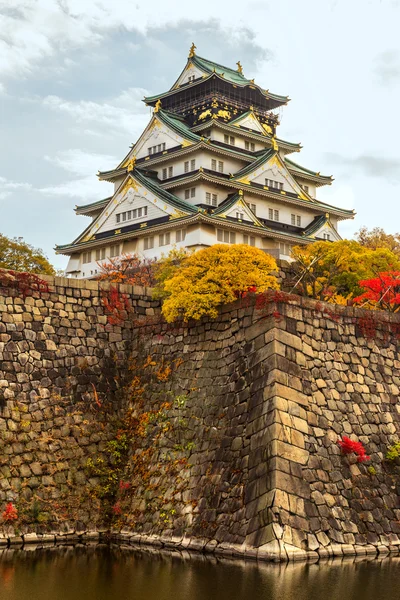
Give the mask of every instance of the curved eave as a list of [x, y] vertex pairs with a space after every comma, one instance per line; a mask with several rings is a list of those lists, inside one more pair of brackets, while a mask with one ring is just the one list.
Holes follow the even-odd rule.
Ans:
[[327, 185], [331, 185], [334, 180], [333, 176], [325, 176], [301, 166], [293, 161], [285, 158], [284, 161], [288, 169], [291, 173], [308, 180], [313, 182], [318, 186]]
[[90, 216], [97, 212], [102, 211], [104, 207], [108, 204], [112, 197], [111, 196], [107, 198], [87, 205], [76, 206], [74, 210], [77, 215]]
[[[155, 158], [150, 157], [144, 157], [138, 160], [136, 163], [139, 168], [144, 167], [148, 168], [166, 161], [188, 155], [201, 149], [208, 150], [217, 154], [229, 157], [236, 157], [241, 160], [251, 163], [255, 160], [253, 153], [246, 154], [233, 149], [227, 148], [213, 144], [213, 141], [208, 142], [204, 140], [190, 146], [182, 146], [171, 153], [167, 152]], [[113, 181], [122, 176], [127, 174], [127, 167], [105, 172], [99, 172], [98, 175], [99, 180]]]
[[330, 176], [315, 176], [308, 174], [302, 173], [286, 165], [290, 173], [293, 177], [303, 179], [315, 184], [317, 188], [326, 185], [330, 185], [334, 182], [334, 178]]
[[[90, 249], [106, 245], [111, 239], [114, 243], [115, 240], [122, 241], [134, 238], [148, 236], [149, 232], [154, 233], [165, 230], [166, 223], [162, 223], [151, 226], [151, 225], [132, 231], [124, 233], [111, 235], [108, 237], [103, 237], [99, 239], [92, 239], [87, 241], [57, 246], [54, 249], [57, 254], [70, 255], [83, 250]], [[182, 227], [182, 224], [189, 224], [195, 221], [200, 212], [196, 211], [196, 213], [175, 218], [172, 220], [168, 221], [168, 226], [172, 228], [178, 228]]]
[[205, 77], [187, 84], [186, 83], [174, 89], [149, 97], [143, 98], [143, 102], [147, 105], [154, 106], [157, 101], [170, 96], [175, 95], [180, 92], [201, 85], [214, 77], [230, 85], [242, 88], [246, 88], [247, 87], [258, 91], [264, 100], [269, 100], [276, 105], [271, 107], [272, 109], [286, 104], [291, 100], [287, 97], [281, 96], [268, 92], [257, 85], [246, 81], [243, 84], [238, 82], [233, 82], [226, 78], [220, 75], [216, 72], [213, 72]]
[[351, 219], [355, 217], [355, 211], [343, 209], [321, 202], [315, 199], [311, 200], [303, 200], [299, 197], [295, 198], [287, 195], [274, 192], [271, 190], [267, 190], [250, 185], [243, 184], [230, 178], [220, 178], [216, 175], [209, 174], [203, 171], [196, 171], [192, 176], [180, 178], [165, 184], [161, 183], [161, 186], [169, 189], [184, 186], [202, 180], [236, 190], [240, 189], [259, 196], [266, 197], [276, 200], [278, 199], [282, 202], [299, 206], [315, 211], [328, 212], [340, 220]]
[[[218, 128], [237, 134], [239, 132], [245, 137], [255, 140], [270, 143], [272, 147], [272, 137], [266, 134], [265, 135], [249, 129], [239, 127], [214, 119], [209, 119], [209, 120], [192, 128], [192, 131], [201, 131], [210, 127], [215, 126]], [[286, 151], [286, 153], [299, 152], [302, 148], [301, 144], [289, 142], [276, 137], [279, 148]]]

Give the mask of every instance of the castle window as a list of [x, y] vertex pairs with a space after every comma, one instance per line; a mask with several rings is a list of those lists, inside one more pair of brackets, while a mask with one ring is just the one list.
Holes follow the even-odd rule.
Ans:
[[162, 171], [162, 178], [163, 180], [167, 179], [167, 168], [163, 168]]
[[189, 171], [189, 161], [185, 161], [184, 164], [184, 173], [188, 173]]
[[166, 233], [164, 234], [160, 234], [159, 237], [159, 246], [163, 246], [171, 244], [170, 243], [170, 233]]
[[247, 203], [246, 203], [249, 208], [251, 209], [254, 214], [256, 214], [256, 206], [255, 204]]
[[124, 212], [116, 215], [116, 222], [118, 223], [128, 221], [133, 219], [140, 218], [143, 216], [147, 216], [148, 209], [147, 205], [143, 207], [139, 207], [139, 208]]
[[104, 259], [105, 259], [106, 254], [106, 250], [105, 248], [101, 248], [96, 250], [96, 261], [98, 261]]
[[245, 141], [245, 149], [254, 152], [255, 150], [255, 143], [251, 142]]
[[309, 193], [309, 186], [307, 185], [302, 185], [303, 190], [307, 193]]
[[301, 217], [302, 216], [298, 215], [296, 217], [296, 223], [299, 228], [301, 225]]
[[243, 235], [243, 243], [251, 246], [255, 246], [255, 237], [246, 235]]
[[114, 245], [110, 247], [110, 256], [111, 258], [115, 257], [119, 255], [119, 245]]
[[195, 79], [195, 75], [190, 75], [188, 78], [188, 82], [193, 82]]
[[144, 240], [144, 250], [146, 250], [154, 248], [154, 237], [145, 237]]
[[185, 189], [184, 195], [185, 199], [194, 198], [195, 196], [195, 194], [196, 188]]
[[211, 162], [211, 170], [216, 171], [217, 169], [217, 161], [214, 159], [212, 159]]
[[328, 233], [323, 233], [323, 239], [327, 241], [330, 241], [330, 234]]
[[235, 137], [227, 135], [224, 135], [224, 143], [235, 146]]
[[274, 219], [275, 221], [279, 221], [279, 210], [276, 210], [275, 208], [274, 213]]
[[217, 194], [206, 192], [206, 204], [214, 206], [217, 206], [218, 202], [218, 198]]
[[173, 175], [173, 166], [170, 166], [168, 169], [168, 177], [172, 177]]
[[286, 256], [290, 256], [292, 247], [291, 245], [281, 242], [280, 241], [279, 246], [280, 253]]
[[244, 216], [244, 213], [236, 212], [236, 218], [240, 220], [243, 220]]
[[236, 239], [236, 234], [233, 232], [226, 231], [219, 229], [217, 231], [217, 241], [221, 241], [221, 242], [234, 244]]
[[195, 159], [192, 159], [190, 163], [191, 172], [192, 171], [196, 170], [195, 169]]
[[158, 152], [165, 151], [166, 147], [166, 143], [162, 143], [148, 148], [148, 154], [151, 155]]
[[83, 257], [82, 261], [84, 264], [92, 262], [91, 261], [91, 251], [90, 251], [83, 253]]
[[218, 161], [218, 172], [223, 173], [224, 171], [224, 165], [223, 161]]
[[116, 214], [116, 222], [119, 223], [120, 223], [121, 215], [122, 214]]
[[186, 234], [186, 230], [182, 229], [184, 230], [177, 230], [176, 233], [176, 241], [177, 243], [185, 240]]
[[274, 190], [283, 190], [283, 183], [273, 180], [265, 179], [265, 185]]

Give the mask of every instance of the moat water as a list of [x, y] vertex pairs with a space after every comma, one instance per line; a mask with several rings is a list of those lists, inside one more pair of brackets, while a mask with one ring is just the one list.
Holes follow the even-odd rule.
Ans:
[[236, 560], [210, 558], [199, 555], [132, 550], [115, 547], [63, 547], [32, 550], [10, 550], [0, 551], [0, 600], [259, 600], [398, 600], [400, 596], [400, 558], [388, 558], [384, 560], [365, 560], [353, 559], [326, 561], [314, 564], [291, 564], [279, 565]]

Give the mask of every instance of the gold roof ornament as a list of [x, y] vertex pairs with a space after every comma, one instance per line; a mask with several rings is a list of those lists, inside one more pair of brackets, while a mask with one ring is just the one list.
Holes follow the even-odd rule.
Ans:
[[191, 57], [195, 56], [195, 49], [197, 48], [195, 44], [194, 43], [193, 41], [189, 52], [188, 58], [193, 58]]
[[274, 135], [271, 139], [272, 146], [274, 150], [274, 151], [278, 151], [278, 145], [275, 137]]
[[128, 161], [127, 166], [127, 172], [132, 172], [135, 166], [136, 161], [136, 157], [134, 156]]
[[162, 104], [160, 99], [158, 99], [155, 105], [154, 112], [156, 113], [160, 110], [161, 106], [161, 104]]
[[243, 74], [243, 68], [239, 60], [237, 63], [236, 62], [238, 69], [237, 67], [237, 71], [241, 74]]

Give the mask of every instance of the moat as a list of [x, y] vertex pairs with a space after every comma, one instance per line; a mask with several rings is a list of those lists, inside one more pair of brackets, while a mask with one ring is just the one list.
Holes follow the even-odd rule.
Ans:
[[62, 546], [27, 550], [13, 549], [3, 550], [0, 554], [0, 600], [42, 600], [47, 597], [56, 600], [230, 600], [238, 599], [291, 600], [357, 600], [397, 599], [400, 586], [400, 557], [382, 559], [338, 559], [314, 563], [262, 564], [251, 561], [212, 558], [197, 554], [130, 549], [98, 545], [100, 546]]

